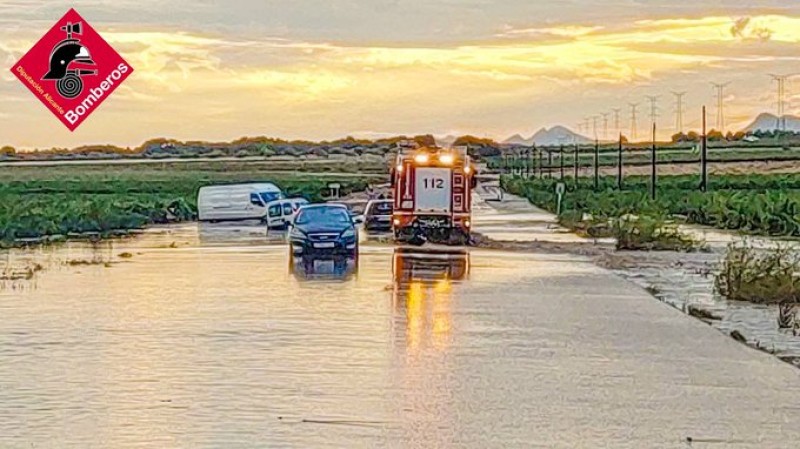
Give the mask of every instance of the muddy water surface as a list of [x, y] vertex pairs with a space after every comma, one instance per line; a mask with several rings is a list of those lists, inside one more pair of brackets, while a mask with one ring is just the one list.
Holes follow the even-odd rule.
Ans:
[[[522, 360], [506, 358], [498, 349], [527, 340], [511, 326], [519, 311], [514, 299], [494, 296], [498, 286], [525, 282], [533, 265], [537, 276], [547, 275], [548, 264], [484, 252], [413, 256], [387, 246], [364, 244], [360, 261], [324, 260], [291, 264], [280, 234], [265, 237], [263, 229], [245, 226], [187, 226], [153, 229], [133, 239], [96, 244], [72, 243], [56, 247], [3, 253], [5, 267], [44, 266], [32, 279], [2, 282], [0, 295], [0, 447], [74, 448], [107, 447], [163, 448], [168, 447], [437, 447], [467, 443], [484, 448], [488, 437], [506, 447], [530, 440], [533, 430], [521, 425], [519, 388], [532, 382], [519, 367]], [[478, 391], [471, 386], [489, 365], [497, 375], [491, 386]], [[486, 397], [492, 397], [492, 410], [479, 407]]]
[[[726, 300], [717, 294], [714, 287], [714, 276], [724, 256], [724, 247], [730, 241], [741, 241], [741, 236], [736, 239], [729, 235], [720, 233], [720, 238], [710, 240], [711, 252], [690, 254], [666, 252], [658, 253], [628, 252], [616, 254], [617, 262], [611, 264], [617, 274], [649, 290], [660, 300], [687, 313], [691, 306], [711, 313], [716, 319], [705, 320], [711, 325], [726, 334], [736, 331], [745, 337], [749, 345], [762, 349], [800, 367], [800, 338], [792, 329], [778, 329], [778, 306]], [[776, 244], [765, 239], [756, 239], [753, 244], [764, 247]]]

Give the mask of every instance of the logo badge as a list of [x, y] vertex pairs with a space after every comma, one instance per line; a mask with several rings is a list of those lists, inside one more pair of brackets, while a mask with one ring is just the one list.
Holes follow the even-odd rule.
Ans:
[[68, 128], [73, 131], [133, 72], [133, 68], [72, 8], [10, 69], [15, 76]]

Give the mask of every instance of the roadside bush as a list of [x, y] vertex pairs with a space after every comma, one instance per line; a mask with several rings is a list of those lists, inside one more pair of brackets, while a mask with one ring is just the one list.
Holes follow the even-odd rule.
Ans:
[[583, 227], [583, 212], [575, 210], [568, 210], [561, 213], [558, 218], [559, 224], [565, 227], [572, 229], [577, 229]]
[[612, 227], [608, 219], [603, 217], [592, 217], [586, 220], [583, 211], [568, 210], [563, 212], [558, 218], [559, 224], [573, 231], [579, 235], [584, 237], [599, 238], [613, 237]]
[[797, 252], [786, 246], [780, 246], [768, 249], [758, 249], [747, 242], [729, 245], [719, 273], [715, 279], [715, 288], [720, 295], [730, 300], [745, 301], [756, 303], [800, 303], [800, 279], [797, 274], [800, 270], [800, 256]]
[[646, 217], [622, 217], [614, 220], [613, 234], [617, 241], [616, 246], [618, 250], [676, 251], [688, 252], [698, 250], [703, 246], [701, 242], [681, 233], [675, 224], [660, 218]]

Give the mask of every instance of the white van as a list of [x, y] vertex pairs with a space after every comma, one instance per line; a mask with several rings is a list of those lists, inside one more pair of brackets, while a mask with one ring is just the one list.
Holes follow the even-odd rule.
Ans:
[[229, 221], [255, 219], [263, 220], [267, 213], [267, 203], [282, 199], [284, 195], [278, 187], [270, 183], [257, 183], [255, 184], [242, 184], [211, 186], [201, 187], [198, 193], [198, 217], [200, 221]]
[[266, 221], [269, 228], [280, 229], [286, 228], [292, 221], [297, 211], [303, 206], [309, 204], [309, 201], [303, 198], [291, 198], [274, 201], [267, 205], [267, 210]]

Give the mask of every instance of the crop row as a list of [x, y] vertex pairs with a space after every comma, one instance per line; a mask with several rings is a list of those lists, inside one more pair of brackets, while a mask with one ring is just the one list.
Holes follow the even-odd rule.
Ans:
[[[739, 230], [755, 234], [800, 237], [800, 177], [796, 175], [734, 175], [714, 178], [709, 193], [697, 190], [698, 178], [693, 176], [664, 177], [658, 183], [656, 199], [652, 199], [645, 178], [628, 179], [623, 190], [615, 189], [616, 181], [613, 177], [601, 177], [599, 188], [595, 190], [590, 182], [566, 183], [567, 191], [564, 197], [562, 210], [572, 213], [588, 213], [595, 217], [615, 218], [629, 214], [663, 217], [668, 215], [685, 217], [688, 222], [726, 229]], [[545, 179], [526, 179], [505, 176], [501, 181], [505, 189], [512, 193], [522, 195], [538, 206], [553, 210], [556, 204], [555, 185], [560, 181]]]
[[196, 218], [196, 195], [199, 188], [205, 185], [241, 182], [276, 182], [289, 196], [302, 196], [312, 201], [321, 201], [327, 193], [329, 181], [340, 183], [342, 195], [366, 189], [367, 178], [330, 178], [314, 176], [270, 175], [248, 170], [227, 170], [221, 164], [218, 170], [164, 170], [117, 168], [48, 168], [35, 171], [15, 167], [0, 169], [0, 245], [10, 245], [16, 240], [86, 232], [105, 234], [121, 230], [138, 229], [149, 224], [189, 220]]
[[[503, 158], [499, 157], [487, 158], [487, 167], [496, 170], [523, 170], [527, 168], [531, 170], [542, 168], [556, 170], [563, 164], [568, 170], [575, 165], [575, 154], [570, 148], [564, 150], [563, 159], [558, 150], [553, 151], [549, 156], [546, 151], [528, 157], [524, 156]], [[794, 161], [800, 159], [800, 151], [770, 150], [726, 151], [710, 150], [708, 154], [708, 162], [777, 161]], [[699, 153], [691, 151], [662, 151], [657, 154], [656, 159], [658, 164], [677, 163], [699, 163], [701, 157]], [[627, 150], [623, 152], [623, 165], [642, 165], [652, 163], [650, 151], [638, 150]], [[619, 165], [618, 156], [616, 152], [603, 151], [598, 154], [598, 165], [603, 167]], [[581, 150], [578, 154], [578, 167], [594, 167], [594, 151]]]

